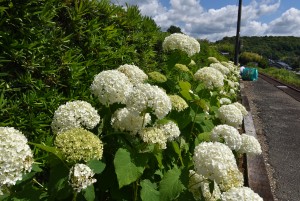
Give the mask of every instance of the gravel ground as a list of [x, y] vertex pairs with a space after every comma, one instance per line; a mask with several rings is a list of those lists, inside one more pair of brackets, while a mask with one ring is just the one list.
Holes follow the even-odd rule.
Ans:
[[247, 81], [243, 81], [244, 87], [243, 92], [248, 98], [254, 123], [258, 139], [262, 146], [264, 158], [273, 195], [275, 201], [300, 201], [300, 103], [286, 94], [282, 91], [262, 79], [259, 79], [255, 82]]

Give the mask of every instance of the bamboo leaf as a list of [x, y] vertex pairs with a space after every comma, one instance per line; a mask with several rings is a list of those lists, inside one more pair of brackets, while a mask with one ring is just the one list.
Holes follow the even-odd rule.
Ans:
[[63, 156], [59, 150], [54, 147], [47, 146], [42, 144], [32, 143], [33, 142], [29, 142], [27, 143], [35, 146], [45, 151], [53, 154], [59, 158], [59, 159], [63, 160]]

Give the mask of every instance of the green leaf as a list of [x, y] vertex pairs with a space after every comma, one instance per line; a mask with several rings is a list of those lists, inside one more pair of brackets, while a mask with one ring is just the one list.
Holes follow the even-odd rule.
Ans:
[[49, 155], [48, 157], [48, 161], [50, 166], [50, 172], [48, 185], [49, 196], [50, 194], [49, 200], [67, 199], [72, 193], [72, 189], [68, 182], [69, 172], [69, 168], [64, 165], [62, 161], [53, 155]]
[[149, 180], [144, 180], [140, 182], [141, 188], [142, 186], [141, 193], [141, 199], [144, 201], [159, 201], [160, 195], [159, 191], [156, 190], [157, 188], [156, 184], [151, 183], [151, 181]]
[[178, 124], [178, 125], [180, 129], [181, 130], [185, 128], [188, 124], [192, 122], [192, 116], [190, 114], [191, 108], [187, 108], [187, 109], [179, 114], [176, 114], [176, 116], [174, 118]]
[[94, 201], [95, 199], [95, 194], [94, 187], [94, 186], [92, 185], [88, 186], [85, 190], [84, 188], [83, 195], [87, 201]]
[[193, 99], [189, 91], [187, 90], [181, 90], [180, 93], [183, 97], [184, 98], [189, 101], [192, 100], [193, 100]]
[[106, 165], [106, 164], [101, 161], [97, 160], [91, 160], [87, 162], [87, 166], [88, 166], [92, 169], [95, 174], [100, 174], [105, 169]]
[[42, 172], [43, 170], [37, 165], [39, 164], [33, 163], [32, 167], [32, 171], [37, 172]]
[[54, 147], [47, 146], [42, 144], [32, 143], [33, 142], [29, 142], [27, 143], [35, 146], [43, 150], [51, 153], [58, 157], [59, 159], [63, 160], [63, 157], [60, 151]]
[[201, 82], [200, 85], [199, 83], [195, 90], [198, 94], [201, 90], [205, 90], [206, 88], [205, 84]]
[[179, 158], [181, 162], [182, 165], [183, 163], [183, 158], [182, 160], [181, 150], [177, 142], [176, 141], [172, 141], [173, 148], [176, 153], [177, 153]]
[[[34, 185], [30, 184], [26, 184], [28, 185], [24, 185], [22, 189], [19, 189], [12, 194], [11, 195], [11, 196], [3, 200], [16, 201], [37, 201], [41, 200], [41, 198], [43, 194], [44, 193], [42, 189], [36, 188]], [[2, 200], [2, 197], [0, 197], [0, 200]]]
[[208, 120], [206, 119], [201, 123], [201, 127], [203, 131], [204, 132], [210, 132], [215, 126], [212, 120]]
[[192, 121], [198, 124], [201, 124], [205, 119], [206, 114], [204, 113], [199, 113], [196, 111], [195, 113], [195, 111], [191, 109], [190, 112], [190, 116], [192, 119]]
[[212, 141], [210, 139], [211, 133], [209, 132], [205, 132], [200, 134], [199, 134], [195, 140], [195, 146], [196, 146], [202, 142], [208, 142]]
[[138, 167], [133, 163], [131, 159], [130, 152], [125, 149], [121, 148], [120, 147], [116, 153], [114, 160], [115, 171], [118, 179], [119, 187], [120, 188], [129, 184], [137, 180], [142, 174], [144, 170], [144, 167]]
[[196, 100], [195, 103], [199, 106], [205, 111], [210, 108], [210, 106], [208, 102], [203, 99], [199, 99], [201, 100]]
[[187, 91], [191, 90], [191, 84], [189, 82], [185, 81], [179, 81], [179, 85], [181, 89]]
[[160, 183], [160, 190], [159, 188], [160, 194], [160, 200], [163, 201], [167, 201], [176, 199], [185, 188], [184, 187], [180, 180], [181, 170], [177, 168], [173, 168], [166, 173]]
[[154, 154], [156, 159], [158, 163], [158, 167], [161, 169], [165, 168], [164, 167], [163, 164], [162, 160], [163, 162], [163, 156], [161, 152], [155, 152]]

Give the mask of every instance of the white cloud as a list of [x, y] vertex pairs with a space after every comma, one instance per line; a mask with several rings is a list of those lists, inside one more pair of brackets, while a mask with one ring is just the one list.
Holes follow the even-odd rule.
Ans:
[[299, 10], [295, 8], [290, 8], [290, 9], [283, 13], [280, 18], [274, 20], [269, 24], [269, 28], [266, 32], [267, 34], [282, 35], [293, 35], [300, 36], [300, 10]]
[[146, 0], [148, 1], [143, 1], [143, 2], [139, 7], [141, 11], [143, 14], [151, 17], [155, 17], [156, 16], [161, 14], [159, 13], [163, 13], [166, 12], [166, 8], [164, 8], [158, 0]]
[[268, 26], [267, 24], [256, 21], [251, 21], [247, 23], [247, 26], [245, 26], [242, 28], [241, 35], [244, 36], [260, 36], [265, 35], [266, 30], [268, 30]]
[[275, 3], [271, 0], [262, 0], [264, 1], [260, 2], [258, 8], [259, 8], [257, 14], [259, 16], [270, 13], [274, 12], [279, 8], [280, 4], [280, 0]]
[[[205, 10], [201, 4], [200, 0], [170, 0], [170, 7], [168, 9], [161, 4], [159, 0], [132, 0], [128, 1], [124, 0], [115, 0], [124, 5], [124, 2], [127, 2], [138, 5], [142, 14], [151, 16], [164, 31], [172, 25], [180, 27], [183, 32], [196, 38], [207, 39], [213, 41], [221, 39], [226, 36], [234, 36], [236, 32], [237, 17], [238, 9], [237, 5], [228, 5], [219, 9], [213, 9]], [[292, 35], [296, 35], [300, 36], [300, 11], [294, 8], [290, 9], [284, 13], [279, 18], [272, 21], [268, 24], [260, 22], [260, 17], [274, 13], [279, 9], [281, 1], [279, 0], [253, 0], [247, 5], [243, 5], [242, 10], [241, 31], [241, 35], [253, 36], [268, 35]]]

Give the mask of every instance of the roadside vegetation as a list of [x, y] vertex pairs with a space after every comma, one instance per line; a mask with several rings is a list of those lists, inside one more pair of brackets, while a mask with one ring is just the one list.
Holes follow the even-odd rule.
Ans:
[[296, 72], [283, 69], [280, 69], [272, 67], [270, 68], [264, 68], [266, 69], [259, 68], [259, 72], [262, 72], [266, 74], [279, 80], [284, 83], [288, 84], [297, 88], [300, 89], [300, 75], [298, 74], [296, 74]]
[[[265, 61], [268, 61], [268, 59], [275, 61], [282, 61], [288, 64], [295, 70], [300, 68], [300, 37], [284, 36], [264, 36], [260, 37], [256, 36], [249, 37], [243, 36], [240, 38], [241, 42], [241, 53], [245, 52], [254, 53], [264, 58]], [[229, 55], [230, 60], [233, 60], [234, 52], [234, 47], [235, 37], [224, 37], [222, 40], [216, 41], [216, 45], [220, 51], [231, 53]], [[266, 67], [263, 65], [258, 67]]]

